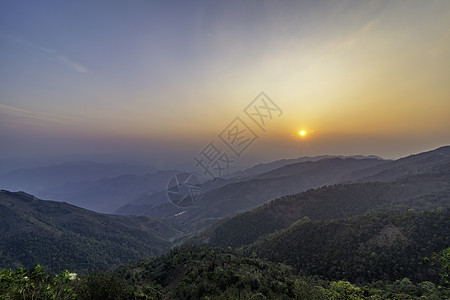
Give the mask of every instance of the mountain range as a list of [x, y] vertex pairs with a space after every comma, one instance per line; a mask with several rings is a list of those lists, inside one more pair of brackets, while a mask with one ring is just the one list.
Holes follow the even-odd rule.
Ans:
[[29, 169], [19, 169], [0, 175], [0, 188], [12, 191], [24, 191], [40, 198], [59, 201], [65, 201], [77, 206], [103, 213], [110, 213], [145, 193], [154, 193], [165, 189], [170, 178], [180, 171], [156, 171], [153, 167], [124, 164], [108, 164], [82, 161]]
[[[279, 197], [292, 195], [312, 189], [331, 185], [340, 184], [374, 182], [373, 186], [367, 188], [366, 194], [373, 198], [381, 193], [386, 198], [377, 198], [378, 204], [371, 202], [370, 207], [360, 208], [354, 214], [367, 212], [373, 210], [384, 209], [392, 203], [387, 200], [381, 204], [382, 199], [393, 199], [395, 187], [401, 187], [403, 192], [399, 194], [398, 202], [410, 201], [410, 197], [415, 197], [417, 192], [422, 197], [432, 197], [443, 198], [446, 192], [446, 171], [450, 162], [450, 147], [446, 146], [435, 150], [418, 154], [393, 161], [388, 161], [375, 158], [326, 158], [315, 161], [306, 161], [283, 165], [270, 171], [245, 177], [222, 179], [218, 179], [206, 183], [202, 197], [195, 206], [184, 208], [176, 207], [168, 202], [155, 206], [153, 197], [165, 197], [163, 192], [143, 198], [139, 204], [130, 203], [120, 208], [115, 212], [120, 214], [143, 215], [167, 219], [181, 227], [188, 233], [199, 232], [211, 225], [234, 215], [244, 213]], [[361, 192], [359, 186], [349, 187], [344, 185], [343, 189], [350, 189], [349, 194], [356, 195]], [[318, 213], [322, 204], [312, 201], [309, 207]], [[349, 210], [342, 214], [334, 214], [339, 217], [347, 217], [353, 215]], [[285, 218], [288, 225], [303, 215], [295, 215], [293, 219]], [[295, 212], [297, 208], [286, 206], [287, 215]], [[359, 198], [355, 198], [352, 205], [359, 207]], [[421, 191], [414, 185], [409, 182], [418, 181]], [[428, 206], [435, 208], [437, 200]], [[333, 197], [334, 191], [325, 190]], [[146, 204], [145, 198], [148, 200], [150, 204]], [[417, 200], [414, 206], [419, 205]], [[270, 219], [269, 223], [274, 221]]]
[[125, 214], [145, 215], [153, 217], [165, 218], [185, 228], [191, 232], [197, 231], [205, 228], [209, 225], [227, 217], [255, 208], [270, 200], [281, 196], [300, 192], [308, 189], [339, 182], [341, 177], [351, 172], [380, 164], [385, 161], [378, 159], [329, 158], [316, 161], [309, 161], [287, 165], [265, 173], [243, 178], [219, 179], [205, 184], [206, 188], [202, 196], [196, 205], [182, 209], [174, 206], [169, 202], [156, 206], [143, 203], [139, 205], [129, 204], [117, 210], [116, 213]]
[[93, 270], [103, 270], [134, 260], [163, 253], [168, 250], [180, 233], [168, 221], [152, 219], [144, 216], [139, 217], [110, 215], [101, 214], [87, 210], [62, 202], [40, 200], [33, 196], [22, 192], [12, 192], [0, 190], [0, 268], [29, 267], [39, 263], [44, 265], [51, 270], [59, 272], [69, 269], [79, 272], [85, 272]]
[[[307, 216], [314, 220], [339, 219], [371, 212], [392, 210], [403, 211], [410, 209], [418, 209], [423, 210], [450, 206], [450, 147], [445, 147], [432, 151], [394, 161], [385, 163], [346, 175], [345, 180], [356, 174], [375, 174], [365, 179], [358, 179], [355, 183], [337, 184], [309, 190], [301, 193], [286, 196], [273, 200], [254, 210], [234, 216], [198, 235], [198, 240], [208, 243], [212, 246], [232, 246], [237, 247], [251, 243], [261, 236], [289, 226], [299, 219]], [[375, 178], [383, 181], [369, 181]], [[385, 178], [397, 178], [389, 181]]]
[[[128, 207], [133, 215], [110, 215], [94, 212], [62, 202], [41, 200], [27, 193], [2, 190], [0, 194], [0, 267], [21, 267], [40, 263], [53, 270], [69, 269], [81, 272], [111, 268], [129, 261], [164, 253], [171, 247], [187, 243], [217, 247], [241, 249], [248, 256], [256, 255], [271, 260], [286, 263], [300, 270], [334, 279], [345, 277], [357, 281], [384, 277], [383, 272], [368, 274], [366, 269], [361, 271], [347, 266], [378, 259], [380, 265], [414, 255], [414, 264], [418, 263], [420, 257], [439, 251], [448, 246], [448, 210], [450, 202], [450, 146], [392, 161], [375, 158], [325, 158], [314, 161], [296, 162], [245, 177], [220, 178], [204, 183], [204, 193], [200, 201], [191, 207], [177, 208], [168, 202], [164, 203], [165, 190], [142, 194], [117, 211]], [[392, 278], [415, 270], [420, 273], [416, 280], [436, 278], [436, 273], [428, 274], [421, 267], [411, 269], [411, 263], [402, 262], [403, 270], [388, 272]], [[163, 181], [177, 171], [168, 171], [136, 176], [151, 182], [156, 189], [166, 186]], [[129, 181], [130, 191], [135, 187], [136, 177], [123, 175], [93, 182], [114, 183], [119, 191], [121, 183]], [[343, 254], [332, 256], [334, 249], [343, 248], [349, 240], [356, 245]], [[316, 255], [314, 244], [320, 244], [326, 251]], [[314, 261], [325, 260], [322, 264], [302, 260], [314, 256]], [[148, 199], [153, 197], [161, 202], [148, 203]], [[311, 235], [312, 231], [321, 238], [316, 241]], [[396, 255], [385, 257], [392, 248]], [[352, 272], [344, 275], [344, 269]], [[143, 179], [142, 188], [147, 183]], [[357, 253], [350, 250], [361, 249]]]

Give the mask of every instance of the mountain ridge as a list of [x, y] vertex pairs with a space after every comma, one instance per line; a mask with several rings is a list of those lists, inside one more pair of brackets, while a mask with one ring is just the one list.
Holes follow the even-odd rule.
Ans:
[[35, 264], [39, 263], [54, 271], [60, 272], [66, 269], [71, 269], [77, 272], [86, 272], [92, 269], [108, 269], [115, 265], [126, 263], [129, 259], [136, 259], [161, 254], [171, 247], [172, 241], [182, 234], [168, 222], [163, 220], [156, 220], [143, 216], [139, 217], [127, 216], [107, 215], [94, 212], [62, 202], [42, 200], [23, 192], [12, 192], [0, 190], [0, 254], [0, 266], [13, 268], [22, 266], [29, 267]]
[[[115, 213], [140, 214], [155, 217], [168, 218], [172, 221], [193, 231], [201, 229], [219, 220], [241, 212], [255, 208], [272, 199], [327, 184], [332, 184], [343, 175], [351, 171], [382, 163], [382, 161], [371, 159], [349, 159], [335, 158], [312, 162], [306, 162], [295, 164], [297, 172], [290, 176], [283, 176], [263, 178], [254, 177], [246, 178], [240, 181], [227, 183], [216, 188], [205, 191], [196, 205], [184, 209], [178, 208], [168, 203], [156, 207], [143, 205], [133, 207], [131, 204], [118, 209]], [[174, 216], [184, 211], [182, 215]], [[303, 168], [306, 164], [309, 168]]]
[[443, 161], [442, 163], [435, 165], [426, 172], [403, 177], [395, 180], [381, 182], [359, 182], [326, 186], [291, 195], [281, 197], [273, 200], [253, 210], [227, 219], [194, 237], [199, 243], [206, 243], [212, 246], [230, 246], [237, 247], [254, 242], [259, 237], [289, 226], [297, 220], [306, 216], [316, 220], [343, 218], [378, 210], [405, 210], [412, 208], [425, 210], [440, 207], [450, 207], [450, 162]]

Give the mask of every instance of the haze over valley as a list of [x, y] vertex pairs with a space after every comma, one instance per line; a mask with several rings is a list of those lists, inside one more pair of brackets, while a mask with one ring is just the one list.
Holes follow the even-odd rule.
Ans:
[[354, 0], [250, 1], [30, 1], [0, 1], [0, 299], [450, 299], [450, 77], [450, 1], [358, 1]]

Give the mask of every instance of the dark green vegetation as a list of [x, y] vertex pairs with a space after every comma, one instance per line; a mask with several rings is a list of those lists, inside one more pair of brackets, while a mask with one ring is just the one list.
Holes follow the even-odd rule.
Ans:
[[246, 255], [240, 250], [187, 247], [173, 250], [167, 254], [159, 257], [131, 264], [119, 270], [118, 274], [128, 280], [140, 293], [163, 299], [202, 299], [207, 296], [213, 299], [359, 299], [369, 298], [417, 299], [421, 296], [427, 296], [431, 299], [437, 299], [448, 294], [448, 290], [435, 286], [432, 282], [412, 283], [407, 277], [397, 281], [376, 282], [357, 287], [345, 281], [327, 281], [314, 277], [304, 276], [293, 268], [282, 264], [264, 261], [253, 255]]
[[283, 197], [272, 201], [254, 210], [228, 219], [208, 231], [198, 235], [196, 240], [201, 243], [207, 243], [211, 246], [227, 246], [238, 247], [252, 243], [259, 237], [287, 227], [299, 219], [307, 216], [314, 220], [326, 220], [344, 218], [377, 211], [398, 211], [403, 212], [409, 209], [428, 210], [440, 207], [450, 207], [450, 163], [447, 162], [436, 166], [425, 173], [403, 177], [392, 181], [382, 182], [373, 182], [346, 184], [327, 186], [297, 194]]
[[[435, 264], [439, 265], [441, 269], [441, 273], [439, 274], [441, 278], [441, 279], [446, 286], [450, 285], [450, 248], [447, 248], [438, 253], [433, 253], [433, 257], [432, 257], [434, 261], [433, 264]], [[428, 261], [428, 258], [425, 259]]]
[[65, 299], [69, 300], [78, 299], [140, 299], [135, 296], [133, 289], [126, 281], [111, 273], [93, 273], [80, 277], [75, 273], [69, 273], [67, 270], [62, 273], [54, 275], [44, 271], [44, 267], [38, 266], [28, 269], [21, 268], [14, 270], [7, 269], [0, 272], [0, 299], [36, 299], [47, 300]]
[[67, 271], [64, 272], [55, 276], [45, 272], [43, 266], [37, 265], [36, 267], [29, 269], [20, 268], [14, 271], [9, 269], [4, 270], [0, 272], [0, 299], [75, 299], [77, 295], [74, 290], [72, 281], [76, 279], [76, 274], [72, 274]]
[[99, 214], [64, 203], [51, 201], [43, 201], [25, 193], [14, 193], [0, 190], [0, 267], [5, 268], [28, 267], [40, 263], [51, 270], [57, 272], [67, 269], [77, 272], [86, 272], [92, 270], [101, 270], [125, 263], [129, 261], [163, 253], [171, 246], [170, 240], [177, 237], [178, 232], [166, 221], [151, 219], [147, 217], [117, 216]]
[[321, 280], [317, 277], [304, 276], [293, 268], [283, 264], [264, 261], [254, 255], [245, 255], [242, 250], [218, 249], [191, 247], [186, 247], [173, 250], [167, 254], [159, 257], [131, 264], [118, 271], [119, 275], [127, 279], [137, 290], [140, 294], [144, 294], [162, 299], [203, 299], [207, 296], [216, 299], [363, 299], [367, 298], [378, 299], [417, 299], [421, 296], [431, 297], [426, 299], [438, 299], [449, 294], [445, 288], [437, 286], [430, 282], [418, 282], [414, 283], [406, 277], [393, 281], [379, 281], [357, 287], [344, 280], [332, 281]]
[[424, 261], [424, 257], [431, 256], [433, 252], [438, 252], [450, 246], [450, 208], [431, 212], [410, 212], [403, 214], [392, 212], [386, 213], [370, 214], [346, 219], [326, 221], [312, 221], [306, 217], [298, 221], [288, 228], [269, 235], [260, 239], [245, 249], [249, 253], [255, 252], [258, 256], [272, 261], [286, 263], [310, 275], [318, 275], [330, 280], [346, 279], [358, 283], [379, 280], [394, 280], [406, 277], [415, 282], [428, 281], [439, 282], [439, 272]]
[[133, 263], [123, 267], [113, 273], [95, 273], [77, 276], [66, 271], [55, 276], [44, 272], [40, 266], [27, 270], [19, 269], [15, 271], [3, 270], [0, 274], [0, 299], [175, 299], [344, 299], [444, 299], [450, 295], [448, 289], [442, 286], [438, 286], [428, 281], [415, 283], [407, 278], [390, 282], [376, 282], [358, 286], [344, 280], [328, 281], [302, 275], [293, 268], [282, 264], [263, 261], [259, 258], [245, 256], [239, 251], [192, 247], [175, 249], [162, 256]]

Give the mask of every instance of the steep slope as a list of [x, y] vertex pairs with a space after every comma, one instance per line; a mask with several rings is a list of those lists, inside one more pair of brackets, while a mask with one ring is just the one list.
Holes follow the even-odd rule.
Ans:
[[343, 218], [357, 215], [372, 211], [398, 210], [402, 211], [412, 208], [421, 210], [450, 206], [450, 163], [442, 165], [427, 173], [407, 177], [389, 182], [374, 182], [347, 184], [328, 186], [293, 195], [282, 197], [252, 211], [235, 216], [226, 220], [208, 231], [198, 235], [196, 240], [206, 242], [213, 246], [232, 246], [236, 247], [254, 242], [258, 237], [286, 227], [303, 217], [307, 216], [315, 220], [322, 220]]
[[296, 276], [294, 269], [285, 265], [268, 262], [255, 258], [250, 258], [231, 250], [214, 249], [193, 247], [173, 249], [166, 255], [139, 262], [132, 263], [124, 267], [119, 271], [120, 277], [125, 278], [139, 286], [147, 286], [142, 291], [151, 299], [210, 299], [261, 299], [289, 299], [297, 295], [302, 295], [304, 299], [309, 298], [313, 295], [323, 295], [318, 288], [314, 289], [312, 282], [307, 291], [302, 290], [305, 286], [299, 284], [303, 278]]
[[431, 212], [410, 212], [402, 214], [392, 212], [366, 215], [341, 220], [323, 221], [312, 221], [308, 218], [301, 219], [288, 228], [262, 238], [246, 249], [250, 252], [255, 251], [258, 256], [277, 262], [282, 262], [293, 266], [309, 275], [319, 275], [332, 280], [344, 278], [354, 282], [370, 282], [376, 280], [394, 280], [406, 277], [414, 281], [438, 281], [438, 276], [424, 260], [425, 255], [430, 257], [432, 253], [445, 249], [450, 245], [450, 209], [443, 209]]
[[131, 259], [137, 259], [153, 255], [161, 254], [171, 246], [170, 240], [176, 238], [179, 233], [166, 221], [156, 220], [145, 217], [130, 217], [100, 214], [73, 206], [66, 203], [40, 200], [28, 194], [21, 192], [14, 193], [2, 190], [0, 196], [0, 268], [24, 266], [30, 266], [38, 263], [58, 272], [69, 269], [79, 272], [84, 272], [95, 269], [106, 269], [118, 264], [122, 264]]

